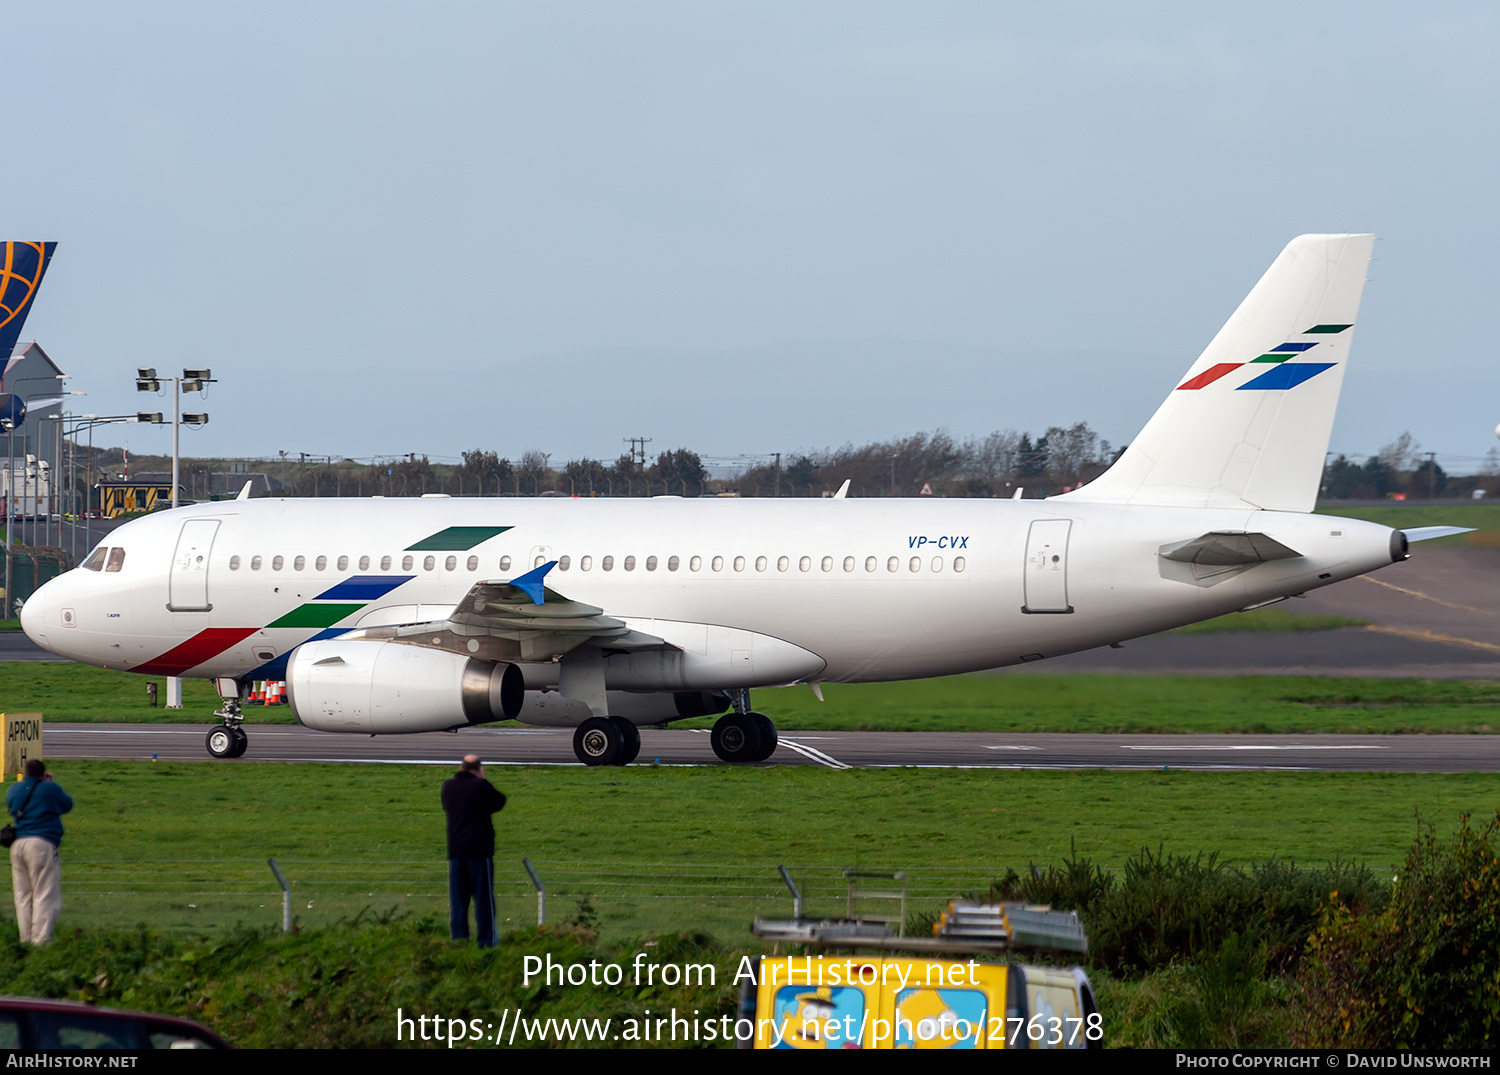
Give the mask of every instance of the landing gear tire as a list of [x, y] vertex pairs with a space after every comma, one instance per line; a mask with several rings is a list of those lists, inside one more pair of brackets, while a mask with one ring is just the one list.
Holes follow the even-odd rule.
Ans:
[[751, 714], [730, 713], [720, 718], [713, 727], [710, 740], [713, 751], [722, 760], [729, 763], [755, 762], [761, 760], [762, 740], [761, 730]]
[[248, 735], [241, 727], [235, 726], [230, 729], [234, 740], [234, 745], [230, 757], [237, 758], [242, 757], [246, 752], [248, 745]]
[[777, 747], [779, 740], [777, 729], [773, 722], [763, 714], [753, 712], [745, 715], [755, 723], [760, 733], [761, 741], [761, 748], [758, 755], [754, 760], [760, 762], [770, 759]]
[[585, 766], [604, 766], [614, 764], [620, 755], [624, 740], [621, 730], [611, 718], [592, 717], [579, 724], [575, 730], [573, 741], [575, 754]]
[[619, 728], [622, 738], [620, 750], [613, 763], [617, 766], [627, 765], [636, 759], [639, 753], [641, 744], [639, 730], [636, 725], [624, 718], [618, 717], [607, 718]]
[[239, 756], [236, 752], [237, 747], [242, 754], [244, 747], [244, 740], [237, 739], [234, 733], [236, 729], [226, 725], [213, 728], [206, 734], [205, 745], [208, 753], [215, 758], [231, 758]]

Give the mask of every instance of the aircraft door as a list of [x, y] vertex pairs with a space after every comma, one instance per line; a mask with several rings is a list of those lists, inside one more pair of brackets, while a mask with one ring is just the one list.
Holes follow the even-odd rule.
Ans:
[[551, 560], [555, 559], [552, 546], [540, 545], [531, 548], [525, 567], [526, 572], [541, 566]]
[[1072, 613], [1075, 609], [1068, 603], [1067, 582], [1067, 562], [1071, 520], [1039, 520], [1032, 522], [1028, 536], [1025, 567], [1023, 613]]
[[169, 580], [168, 608], [174, 611], [206, 611], [211, 609], [208, 594], [208, 572], [211, 550], [220, 521], [211, 519], [186, 520], [179, 535]]

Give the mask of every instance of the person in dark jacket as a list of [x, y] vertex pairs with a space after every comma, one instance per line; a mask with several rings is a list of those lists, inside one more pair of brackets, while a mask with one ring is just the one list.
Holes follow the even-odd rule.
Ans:
[[473, 754], [464, 757], [457, 773], [442, 785], [441, 800], [446, 816], [450, 906], [450, 937], [455, 940], [468, 940], [468, 910], [471, 899], [474, 905], [477, 943], [480, 948], [494, 947], [498, 943], [493, 890], [493, 862], [495, 839], [492, 816], [506, 805], [505, 796], [492, 786], [485, 777], [481, 760]]
[[20, 940], [24, 943], [45, 944], [50, 940], [61, 905], [59, 847], [64, 832], [60, 816], [72, 810], [73, 800], [54, 780], [40, 759], [33, 758], [24, 763], [24, 779], [7, 790], [6, 807], [15, 820], [17, 837], [10, 849], [14, 896]]

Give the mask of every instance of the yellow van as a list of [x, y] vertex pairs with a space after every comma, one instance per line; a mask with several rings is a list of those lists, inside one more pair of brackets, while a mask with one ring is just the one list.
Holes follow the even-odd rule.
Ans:
[[742, 1047], [809, 1049], [881, 1048], [950, 1049], [998, 1048], [1061, 1049], [1103, 1048], [1103, 1024], [1084, 970], [988, 963], [962, 958], [914, 958], [863, 954], [766, 956], [759, 959], [754, 982], [742, 982], [741, 1016], [753, 1018], [754, 1037], [742, 1040]]
[[741, 980], [740, 1017], [741, 1048], [1089, 1049], [1103, 1047], [1103, 1025], [1088, 978], [1081, 968], [1036, 967], [1001, 961], [1019, 949], [1086, 953], [1087, 940], [1077, 914], [1020, 903], [951, 902], [928, 937], [907, 937], [892, 931], [892, 920], [863, 919], [815, 920], [801, 917], [799, 895], [798, 916], [791, 920], [755, 920], [751, 933], [763, 940], [809, 948], [834, 948], [859, 954], [770, 955], [756, 960], [754, 977]]

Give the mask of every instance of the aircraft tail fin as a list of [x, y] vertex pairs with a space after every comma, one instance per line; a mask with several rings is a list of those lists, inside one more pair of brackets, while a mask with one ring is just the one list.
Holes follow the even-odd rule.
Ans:
[[6, 362], [19, 338], [31, 305], [56, 246], [55, 242], [9, 241], [0, 246], [0, 365]]
[[1369, 233], [1297, 236], [1284, 249], [1117, 462], [1103, 475], [1063, 498], [1081, 501], [1205, 507], [1243, 507], [1308, 513], [1314, 507], [1374, 239]]

